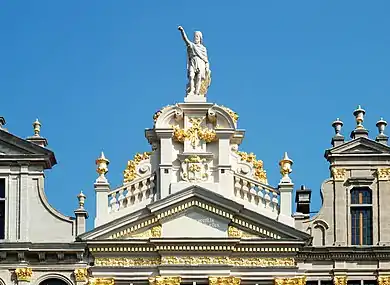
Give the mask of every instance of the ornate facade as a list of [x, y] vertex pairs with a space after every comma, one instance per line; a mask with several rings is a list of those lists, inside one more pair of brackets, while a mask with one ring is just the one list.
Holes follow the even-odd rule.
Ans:
[[310, 216], [311, 190], [302, 187], [296, 190], [296, 211], [292, 212], [294, 186], [290, 175], [293, 163], [286, 152], [279, 161], [281, 178], [279, 185], [269, 185], [264, 165], [253, 153], [244, 152], [240, 148], [246, 131], [238, 128], [238, 115], [227, 107], [207, 102], [203, 99], [166, 106], [153, 115], [153, 127], [145, 131], [145, 136], [151, 147], [150, 151], [138, 153], [128, 163], [123, 175], [123, 185], [112, 189], [107, 174], [110, 162], [102, 153], [96, 161], [98, 175], [94, 185], [96, 197], [95, 229], [86, 232], [85, 194], [78, 195], [79, 205], [73, 217], [63, 216], [47, 203], [44, 187], [44, 173], [56, 164], [55, 154], [47, 148], [47, 140], [40, 135], [40, 122], [34, 122], [34, 135], [25, 139], [16, 136], [5, 130], [5, 118], [0, 118], [0, 216], [0, 284], [52, 284], [85, 285], [141, 284], [160, 285], [199, 284], [221, 285], [260, 284], [293, 285], [316, 284], [390, 284], [390, 208], [385, 207], [390, 198], [390, 149], [384, 130], [387, 122], [380, 120], [377, 124], [379, 132], [375, 139], [370, 139], [363, 123], [365, 111], [360, 107], [355, 111], [356, 127], [351, 133], [351, 140], [346, 141], [341, 133], [342, 121], [336, 120], [333, 124], [335, 131], [331, 147], [325, 151], [325, 157], [329, 163], [329, 178], [325, 179], [321, 188], [323, 203], [318, 215]]

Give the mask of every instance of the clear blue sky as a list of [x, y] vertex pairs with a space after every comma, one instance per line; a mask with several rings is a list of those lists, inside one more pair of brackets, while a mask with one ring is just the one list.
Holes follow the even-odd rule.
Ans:
[[6, 118], [8, 130], [19, 136], [26, 137], [32, 134], [31, 124], [37, 116], [42, 121], [42, 134], [49, 140], [49, 146], [56, 154], [58, 164], [47, 173], [46, 190], [50, 203], [67, 215], [72, 215], [77, 205], [76, 195], [82, 190], [88, 195], [86, 206], [90, 213], [89, 228], [93, 223], [95, 208], [93, 184], [96, 177], [94, 161], [102, 149], [111, 162], [108, 176], [112, 186], [120, 185], [125, 164], [136, 152], [147, 151], [151, 148], [144, 137], [144, 129], [152, 126], [152, 114], [162, 106], [182, 101], [186, 82], [185, 65], [185, 48], [177, 28], [181, 24], [191, 36], [194, 30], [202, 30], [209, 55], [213, 77], [208, 96], [209, 101], [228, 106], [240, 114], [239, 127], [247, 130], [246, 137], [241, 149], [254, 152], [263, 160], [271, 184], [276, 186], [280, 178], [278, 162], [286, 150], [294, 161], [292, 177], [297, 189], [302, 183], [313, 189], [313, 211], [320, 208], [319, 190], [322, 181], [329, 176], [327, 163], [323, 157], [324, 150], [329, 147], [333, 131], [331, 123], [338, 116], [345, 122], [343, 133], [347, 138], [354, 125], [353, 111], [359, 103], [367, 110], [365, 125], [370, 131], [371, 138], [376, 136], [375, 122], [382, 116], [390, 121], [390, 37], [390, 1], [189, 1], [26, 1], [0, 1], [0, 88], [1, 96], [0, 113]]

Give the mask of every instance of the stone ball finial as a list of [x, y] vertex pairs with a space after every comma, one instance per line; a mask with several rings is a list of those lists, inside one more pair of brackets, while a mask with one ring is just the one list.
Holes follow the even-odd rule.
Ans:
[[364, 129], [363, 124], [362, 124], [364, 120], [365, 110], [360, 106], [362, 105], [358, 105], [357, 109], [353, 112], [354, 117], [355, 115], [356, 122], [357, 124], [356, 129]]
[[290, 183], [291, 183], [291, 179], [289, 176], [289, 175], [292, 171], [291, 165], [292, 166], [293, 165], [293, 161], [289, 158], [287, 152], [285, 152], [284, 155], [283, 159], [279, 162], [280, 168], [280, 172], [282, 175], [281, 182]]
[[335, 131], [335, 135], [337, 136], [341, 136], [340, 131], [341, 133], [341, 129], [343, 125], [343, 123], [338, 117], [334, 122], [333, 120], [332, 127], [333, 127]]
[[384, 132], [387, 125], [387, 123], [383, 118], [379, 118], [381, 119], [377, 121], [376, 126], [378, 129], [379, 135], [384, 135]]
[[95, 162], [97, 166], [97, 168], [96, 170], [99, 175], [97, 182], [107, 182], [105, 175], [108, 171], [108, 167], [109, 161], [105, 156], [103, 152], [102, 151], [100, 156]]
[[40, 134], [41, 124], [37, 118], [33, 124], [32, 123], [34, 130], [34, 136], [36, 137], [40, 137]]
[[84, 209], [85, 201], [86, 197], [82, 191], [77, 195], [79, 196], [77, 196], [79, 203], [79, 207], [80, 209]]

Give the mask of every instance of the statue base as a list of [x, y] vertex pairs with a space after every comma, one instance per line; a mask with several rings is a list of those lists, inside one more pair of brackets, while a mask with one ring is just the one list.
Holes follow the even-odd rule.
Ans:
[[206, 97], [207, 96], [197, 95], [188, 95], [184, 98], [184, 102], [187, 103], [192, 103], [207, 102]]

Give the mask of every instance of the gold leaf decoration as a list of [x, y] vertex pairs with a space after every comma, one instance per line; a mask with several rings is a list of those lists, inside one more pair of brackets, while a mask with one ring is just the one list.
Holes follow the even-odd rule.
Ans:
[[142, 153], [138, 153], [134, 156], [133, 160], [130, 160], [128, 161], [126, 169], [124, 171], [124, 183], [130, 182], [137, 178], [137, 165], [141, 162], [145, 160], [149, 159], [152, 152], [146, 152]]
[[247, 152], [237, 151], [236, 153], [240, 156], [241, 160], [252, 164], [254, 169], [254, 173], [253, 175], [255, 179], [263, 183], [268, 184], [266, 172], [263, 167], [263, 162], [262, 160], [258, 160], [257, 161], [256, 156], [253, 152], [248, 154]]

